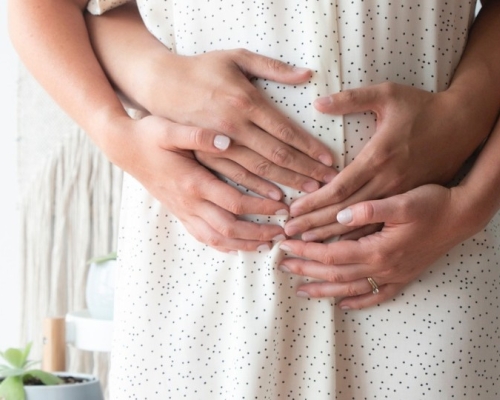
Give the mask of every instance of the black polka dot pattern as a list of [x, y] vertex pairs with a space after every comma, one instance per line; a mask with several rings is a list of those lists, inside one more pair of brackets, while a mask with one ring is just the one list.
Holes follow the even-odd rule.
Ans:
[[[113, 399], [311, 399], [318, 400], [409, 399], [498, 399], [499, 394], [499, 258], [498, 215], [482, 232], [451, 251], [392, 301], [365, 310], [344, 312], [335, 307], [334, 299], [303, 299], [294, 294], [302, 279], [275, 269], [283, 255], [277, 247], [267, 252], [221, 254], [191, 238], [180, 222], [130, 177], [125, 177], [120, 242], [121, 271], [119, 276], [111, 382]], [[138, 0], [141, 13], [150, 31], [172, 50], [185, 55], [215, 50], [241, 47], [316, 71], [309, 83], [293, 87], [259, 79], [257, 84], [277, 107], [332, 147], [339, 168], [350, 162], [374, 132], [375, 122], [370, 113], [337, 117], [319, 114], [310, 104], [316, 97], [342, 90], [391, 80], [431, 91], [445, 90], [462, 53], [475, 4], [469, 1], [424, 0], [408, 2], [365, 0], [238, 1]], [[284, 223], [284, 217], [248, 216], [248, 219]], [[301, 193], [285, 188], [288, 201]]]

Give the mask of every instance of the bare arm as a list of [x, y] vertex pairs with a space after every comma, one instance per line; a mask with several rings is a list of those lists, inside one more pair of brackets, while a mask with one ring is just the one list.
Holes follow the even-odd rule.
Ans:
[[[341, 204], [337, 211], [338, 226], [353, 229], [370, 224], [383, 224], [382, 230], [354, 240], [346, 240], [330, 244], [295, 241], [283, 241], [282, 248], [291, 254], [308, 258], [312, 261], [291, 257], [284, 260], [281, 269], [287, 272], [308, 276], [323, 281], [297, 287], [301, 295], [313, 297], [336, 297], [340, 299], [338, 306], [344, 309], [356, 309], [374, 305], [390, 298], [418, 276], [430, 265], [459, 243], [480, 231], [500, 208], [500, 165], [498, 158], [500, 147], [500, 124], [498, 120], [490, 136], [473, 167], [464, 180], [456, 187], [448, 188], [434, 184], [427, 184], [402, 194], [379, 200], [362, 201], [345, 208]], [[473, 140], [482, 141], [483, 133], [479, 134], [475, 129], [483, 130], [497, 117], [500, 109], [500, 50], [500, 32], [500, 1], [490, 0], [483, 10], [476, 24], [463, 60], [450, 88], [449, 94], [456, 94], [465, 101], [455, 112], [470, 117], [470, 112], [476, 115], [468, 129], [463, 134], [470, 133]], [[380, 285], [380, 292], [374, 296], [367, 279], [370, 275]], [[464, 138], [452, 136], [445, 144], [451, 148]], [[460, 118], [461, 123], [470, 123]]]
[[128, 117], [93, 52], [84, 19], [85, 1], [38, 0], [9, 0], [9, 33], [21, 59], [34, 76], [67, 113], [85, 130], [111, 161], [138, 179], [152, 194], [166, 205], [184, 224], [197, 239], [223, 251], [242, 250], [254, 250], [260, 246], [269, 245], [271, 240], [282, 233], [282, 228], [270, 225], [265, 226], [237, 220], [235, 213], [256, 213], [273, 214], [285, 212], [287, 208], [282, 202], [245, 196], [219, 180], [195, 160], [191, 151], [184, 150], [224, 151], [228, 143], [220, 148], [217, 144], [222, 136], [216, 131], [176, 124], [166, 119], [151, 116], [136, 122]]
[[450, 181], [463, 163], [489, 134], [495, 121], [500, 105], [500, 1], [490, 0], [485, 5], [473, 25], [465, 51], [448, 90], [434, 94], [408, 86], [384, 84], [348, 91], [331, 95], [332, 103], [316, 103], [319, 111], [337, 114], [342, 114], [372, 110], [377, 114], [377, 131], [353, 162], [349, 165], [330, 183], [318, 191], [296, 200], [291, 207], [291, 214], [296, 217], [289, 222], [285, 229], [290, 236], [301, 232], [304, 240], [313, 241], [348, 232], [352, 228], [339, 225], [335, 219], [336, 213], [351, 204], [368, 199], [381, 198], [400, 193], [426, 183], [444, 184]]
[[256, 76], [288, 84], [295, 84], [310, 79], [311, 71], [291, 66], [241, 49], [209, 52], [195, 56], [183, 56], [172, 53], [158, 40], [148, 32], [134, 4], [129, 4], [97, 17], [89, 15], [87, 21], [94, 49], [107, 74], [117, 89], [138, 106], [155, 115], [166, 117], [176, 122], [214, 129], [231, 137], [235, 145], [220, 158], [207, 158], [207, 154], [197, 154], [197, 158], [211, 168], [267, 198], [269, 192], [279, 190], [269, 180], [308, 192], [318, 189], [320, 184], [332, 179], [336, 172], [322, 164], [332, 165], [329, 150], [287, 117], [276, 110], [252, 84], [249, 79]]
[[[384, 226], [381, 231], [355, 240], [346, 240], [330, 244], [310, 243], [299, 241], [284, 241], [281, 247], [292, 254], [313, 260], [307, 261], [296, 258], [286, 258], [280, 267], [283, 271], [314, 278], [320, 281], [298, 287], [297, 292], [308, 297], [335, 297], [340, 299], [338, 306], [343, 309], [359, 309], [375, 305], [391, 298], [407, 284], [417, 278], [425, 269], [455, 246], [483, 229], [500, 207], [500, 164], [497, 159], [500, 149], [500, 122], [496, 127], [469, 174], [457, 187], [449, 188], [433, 184], [424, 185], [403, 194], [384, 199], [362, 202], [351, 206], [340, 213], [339, 218], [345, 225], [353, 227], [383, 222]], [[374, 296], [366, 277], [372, 277], [379, 286], [380, 292]]]

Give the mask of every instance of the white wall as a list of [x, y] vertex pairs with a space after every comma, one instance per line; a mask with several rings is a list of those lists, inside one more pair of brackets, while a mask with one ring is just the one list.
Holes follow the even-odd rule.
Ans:
[[0, 329], [0, 350], [4, 350], [8, 347], [19, 346], [20, 301], [19, 246], [18, 230], [16, 152], [16, 97], [15, 86], [17, 75], [17, 58], [10, 44], [7, 33], [6, 12], [6, 1], [0, 1], [0, 139], [0, 180], [1, 184], [0, 195]]

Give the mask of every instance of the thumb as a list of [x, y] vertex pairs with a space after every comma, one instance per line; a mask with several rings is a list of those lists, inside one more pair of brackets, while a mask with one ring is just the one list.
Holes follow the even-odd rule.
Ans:
[[230, 138], [213, 130], [196, 127], [186, 126], [177, 124], [173, 124], [168, 131], [163, 137], [162, 147], [169, 150], [184, 150], [201, 151], [215, 153], [223, 151], [229, 148], [231, 142]]
[[238, 54], [235, 60], [239, 67], [248, 75], [271, 80], [277, 82], [289, 84], [297, 84], [307, 81], [312, 75], [312, 70], [305, 68], [301, 68], [290, 65], [278, 60], [264, 56], [245, 50], [238, 50]]
[[349, 90], [347, 90], [324, 97], [321, 97], [315, 100], [314, 105], [320, 112], [337, 115], [341, 115], [369, 111], [373, 111], [378, 114], [384, 105], [387, 98], [387, 94], [383, 84]]
[[394, 210], [398, 208], [399, 203], [398, 198], [400, 196], [394, 196], [385, 199], [360, 202], [340, 211], [337, 215], [337, 220], [340, 224], [348, 226], [362, 226], [370, 224], [381, 223], [392, 221], [394, 218]]

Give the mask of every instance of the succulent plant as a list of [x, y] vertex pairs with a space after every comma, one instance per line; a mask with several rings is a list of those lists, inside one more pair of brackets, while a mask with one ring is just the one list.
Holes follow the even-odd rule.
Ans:
[[102, 256], [100, 256], [94, 257], [87, 261], [87, 264], [93, 264], [91, 263], [98, 264], [111, 260], [116, 260], [117, 258], [117, 253], [114, 251]]
[[24, 387], [29, 381], [38, 380], [45, 385], [57, 385], [63, 383], [62, 379], [48, 372], [37, 369], [32, 369], [32, 366], [40, 362], [28, 360], [28, 357], [31, 350], [32, 343], [29, 343], [24, 349], [10, 348], [4, 352], [0, 352], [0, 355], [7, 364], [0, 364], [0, 377], [4, 378], [0, 385], [0, 399], [11, 400], [24, 400], [26, 397]]

